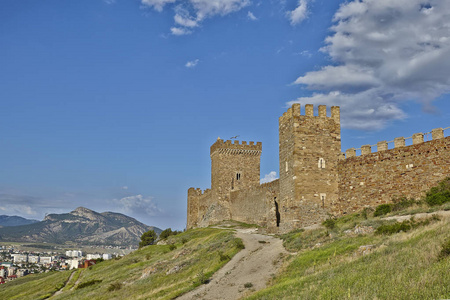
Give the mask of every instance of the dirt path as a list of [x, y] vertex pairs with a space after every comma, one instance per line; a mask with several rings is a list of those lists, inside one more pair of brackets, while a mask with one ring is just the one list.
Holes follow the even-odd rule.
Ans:
[[281, 265], [281, 255], [289, 253], [283, 248], [281, 240], [273, 237], [255, 233], [256, 229], [237, 229], [236, 236], [243, 240], [245, 248], [233, 257], [224, 267], [214, 274], [210, 282], [178, 298], [183, 300], [198, 299], [210, 300], [215, 299], [228, 300], [233, 300], [238, 299], [252, 292], [266, 287], [268, 281]]
[[71, 280], [76, 272], [77, 271], [73, 271], [66, 282], [65, 282], [64, 286], [53, 294], [50, 298], [57, 296], [62, 293], [63, 290]]
[[440, 210], [442, 211], [438, 211], [431, 213], [420, 213], [411, 215], [395, 216], [394, 216], [383, 218], [385, 220], [394, 220], [401, 221], [408, 220], [412, 217], [419, 219], [429, 217], [433, 215], [437, 215], [445, 218], [450, 217], [450, 211], [446, 211]]

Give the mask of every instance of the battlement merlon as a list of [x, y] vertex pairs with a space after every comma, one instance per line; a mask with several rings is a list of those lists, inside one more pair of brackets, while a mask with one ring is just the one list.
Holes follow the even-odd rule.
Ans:
[[[314, 105], [310, 104], [305, 104], [305, 112], [304, 116], [307, 117], [330, 118], [327, 115], [327, 107], [324, 105], [318, 105], [318, 116], [314, 116]], [[301, 116], [301, 107], [300, 103], [295, 103], [279, 118], [280, 122], [291, 118], [295, 116]], [[331, 106], [331, 117], [336, 123], [340, 124], [340, 106]]]
[[[376, 146], [378, 151], [372, 152], [372, 145], [364, 145], [360, 147], [361, 152], [361, 156], [366, 155], [373, 153], [386, 151], [390, 150], [388, 144], [390, 143], [394, 143], [394, 149], [405, 147], [407, 148], [413, 145], [416, 145], [424, 143], [424, 133], [415, 133], [410, 137], [406, 138], [402, 137], [393, 138], [395, 139], [392, 141], [379, 141]], [[436, 140], [445, 138], [444, 132], [444, 128], [435, 128], [430, 132], [428, 132], [432, 134], [432, 140]], [[353, 157], [357, 156], [355, 148], [350, 148], [344, 153], [342, 159]], [[412, 145], [406, 145], [405, 139], [412, 139]]]
[[197, 188], [192, 187], [188, 189], [188, 196], [200, 196], [208, 194], [211, 190], [212, 189], [207, 189], [203, 191], [201, 190], [203, 189]]
[[262, 149], [262, 143], [260, 142], [254, 143], [256, 142], [251, 141], [247, 143], [247, 141], [242, 141], [242, 143], [237, 140], [232, 141], [228, 140], [225, 141], [219, 138], [218, 138], [215, 143], [211, 146], [210, 151], [210, 155], [213, 155], [217, 150], [221, 153], [230, 154], [238, 154], [257, 155], [261, 155]]

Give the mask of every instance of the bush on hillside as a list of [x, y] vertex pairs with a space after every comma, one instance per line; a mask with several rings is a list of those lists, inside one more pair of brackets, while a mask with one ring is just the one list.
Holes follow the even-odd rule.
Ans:
[[442, 245], [442, 249], [439, 255], [440, 260], [441, 259], [444, 259], [450, 256], [450, 239], [449, 239]]
[[402, 231], [406, 232], [412, 229], [422, 226], [426, 226], [433, 222], [439, 221], [440, 220], [439, 216], [434, 214], [431, 217], [417, 221], [416, 221], [413, 216], [410, 220], [406, 220], [402, 222], [397, 222], [393, 224], [384, 224], [380, 226], [376, 229], [375, 234], [391, 235]]
[[166, 228], [168, 229], [163, 230], [159, 236], [160, 239], [162, 240], [166, 239], [170, 236], [179, 234], [180, 233], [182, 232], [180, 231], [176, 231], [178, 230], [172, 231], [171, 228]]
[[393, 200], [393, 204], [391, 205], [392, 211], [400, 211], [410, 207], [418, 203], [417, 202], [414, 198], [400, 197], [402, 198], [394, 198]]
[[76, 289], [80, 289], [88, 287], [96, 284], [102, 282], [102, 280], [91, 280], [86, 282], [85, 282], [78, 285]]
[[122, 288], [123, 284], [119, 282], [115, 282], [117, 283], [113, 283], [109, 285], [108, 290], [109, 291], [113, 291], [120, 290]]
[[155, 231], [154, 230], [150, 230], [146, 232], [141, 236], [141, 241], [139, 244], [139, 248], [150, 245], [153, 245], [156, 239], [157, 239], [157, 235]]
[[392, 211], [392, 205], [390, 204], [382, 204], [378, 206], [377, 206], [375, 211], [374, 213], [374, 217], [385, 215], [390, 212]]
[[441, 205], [447, 202], [450, 202], [450, 177], [448, 177], [441, 182], [440, 182], [438, 186], [431, 188], [429, 192], [426, 193], [426, 197], [425, 200], [428, 205], [432, 206]]
[[322, 224], [323, 225], [327, 228], [330, 229], [330, 230], [335, 228], [336, 222], [335, 220], [330, 218], [330, 219], [325, 220]]

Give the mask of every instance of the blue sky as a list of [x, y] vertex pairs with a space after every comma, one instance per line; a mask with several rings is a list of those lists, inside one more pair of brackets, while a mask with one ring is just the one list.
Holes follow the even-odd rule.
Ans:
[[210, 169], [209, 146], [219, 137], [226, 139], [239, 134], [239, 140], [263, 142], [261, 177], [278, 170], [278, 117], [294, 102], [342, 106], [342, 150], [378, 142], [450, 125], [450, 17], [450, 4], [444, 0], [353, 1], [287, 0], [256, 1], [244, 0], [65, 0], [25, 1], [1, 0], [0, 9], [0, 213], [42, 219], [46, 213], [62, 213], [84, 206], [97, 211], [113, 211], [125, 213], [149, 225], [182, 229], [186, 221], [186, 194], [189, 187], [210, 188]]

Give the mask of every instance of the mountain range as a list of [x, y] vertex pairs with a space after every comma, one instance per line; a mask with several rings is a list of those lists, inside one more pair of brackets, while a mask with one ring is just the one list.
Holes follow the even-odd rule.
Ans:
[[83, 207], [79, 207], [72, 212], [63, 214], [50, 214], [45, 217], [43, 221], [25, 225], [0, 228], [0, 241], [20, 242], [68, 244], [95, 245], [133, 246], [138, 245], [141, 236], [145, 231], [154, 230], [158, 235], [162, 230], [156, 227], [146, 225], [131, 217], [119, 213], [107, 212], [99, 213]]
[[14, 216], [0, 215], [0, 228], [3, 227], [16, 226], [32, 224], [40, 221], [37, 220], [29, 219], [28, 219], [18, 216]]

